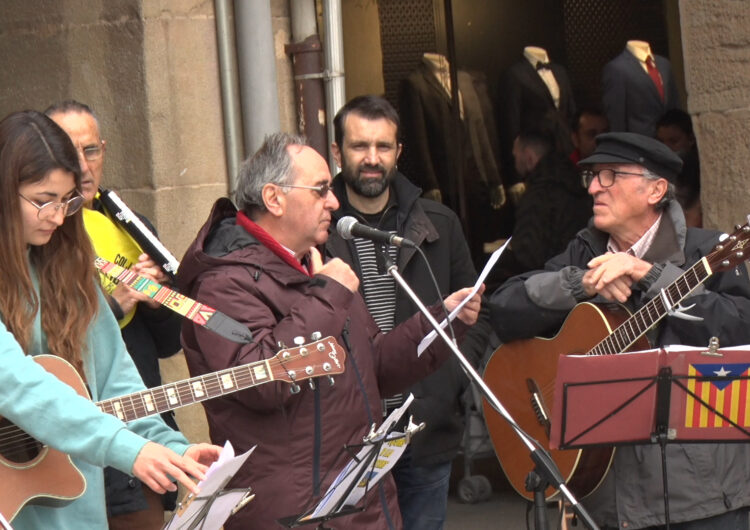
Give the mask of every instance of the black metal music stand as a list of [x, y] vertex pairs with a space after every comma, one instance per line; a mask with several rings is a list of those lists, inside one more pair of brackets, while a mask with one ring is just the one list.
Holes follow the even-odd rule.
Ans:
[[718, 343], [713, 341], [709, 348], [672, 347], [610, 356], [560, 356], [555, 391], [555, 407], [552, 419], [551, 446], [555, 448], [573, 449], [634, 444], [660, 444], [666, 528], [670, 525], [666, 443], [725, 442], [749, 441], [750, 426], [741, 424], [745, 421], [737, 416], [737, 411], [717, 406], [718, 400], [707, 396], [704, 385], [727, 386], [739, 382], [730, 390], [748, 392], [748, 384], [740, 388], [740, 382], [750, 380], [750, 349], [746, 346], [739, 348], [717, 349]]
[[[284, 517], [277, 520], [281, 525], [290, 528], [294, 528], [317, 523], [320, 530], [326, 529], [325, 523], [333, 519], [365, 510], [370, 487], [386, 475], [378, 475], [375, 470], [383, 445], [398, 440], [403, 440], [403, 444], [408, 444], [413, 433], [421, 429], [424, 425], [416, 426], [409, 419], [409, 425], [404, 434], [392, 432], [396, 422], [391, 422], [383, 431], [375, 432], [374, 428], [361, 444], [345, 445], [336, 458], [337, 462], [343, 454], [347, 454], [351, 459], [332, 486], [323, 497], [314, 501], [300, 514]], [[353, 490], [357, 487], [361, 488], [364, 483], [364, 492], [360, 500], [355, 506], [346, 502]], [[318, 507], [327, 502], [329, 504], [321, 511]], [[335, 502], [328, 502], [332, 498], [336, 498]], [[367, 448], [366, 453], [361, 450]]]

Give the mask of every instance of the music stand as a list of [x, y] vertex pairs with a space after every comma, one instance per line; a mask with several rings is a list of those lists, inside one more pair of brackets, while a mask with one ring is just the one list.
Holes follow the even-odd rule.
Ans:
[[424, 424], [415, 425], [410, 417], [404, 433], [395, 432], [394, 428], [413, 401], [414, 397], [411, 393], [401, 406], [390, 414], [377, 430], [374, 425], [361, 444], [346, 445], [339, 454], [338, 460], [341, 454], [346, 453], [351, 457], [321, 499], [309, 506], [300, 514], [277, 519], [279, 523], [289, 528], [318, 523], [318, 528], [327, 528], [323, 525], [329, 520], [365, 510], [364, 500], [372, 487], [385, 477], [403, 453], [413, 434], [424, 428]]
[[195, 496], [191, 494], [184, 501], [180, 503], [170, 519], [164, 526], [164, 530], [219, 530], [226, 520], [254, 498], [250, 488], [239, 488], [225, 489], [229, 482], [254, 450], [255, 446], [239, 456], [234, 456], [234, 451], [231, 444], [227, 441], [218, 461], [213, 463], [206, 474], [206, 478], [198, 483], [200, 490], [199, 495]]
[[555, 391], [555, 404], [552, 418], [551, 447], [563, 449], [584, 449], [590, 447], [658, 443], [661, 447], [666, 527], [669, 528], [669, 514], [666, 443], [675, 443], [748, 441], [750, 437], [750, 409], [746, 411], [738, 403], [744, 403], [749, 392], [750, 350], [748, 346], [718, 349], [718, 342], [713, 339], [710, 348], [675, 346], [638, 352], [606, 356], [560, 356]]

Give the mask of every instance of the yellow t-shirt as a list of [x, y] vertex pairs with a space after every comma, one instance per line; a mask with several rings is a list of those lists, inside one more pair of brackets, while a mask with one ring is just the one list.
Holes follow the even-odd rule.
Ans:
[[[140, 247], [129, 234], [105, 214], [88, 208], [83, 208], [83, 219], [85, 228], [92, 242], [96, 255], [121, 266], [127, 269], [134, 265], [143, 252]], [[100, 272], [99, 274], [101, 283], [106, 293], [111, 295], [119, 282], [110, 278]], [[134, 316], [135, 307], [119, 320], [120, 329], [124, 328]]]

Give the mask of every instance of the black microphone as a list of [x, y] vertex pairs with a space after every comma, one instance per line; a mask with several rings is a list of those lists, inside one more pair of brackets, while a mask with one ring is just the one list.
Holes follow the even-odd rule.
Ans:
[[380, 243], [400, 247], [409, 247], [416, 248], [416, 244], [409, 239], [403, 238], [387, 232], [370, 227], [359, 222], [353, 216], [345, 216], [338, 221], [336, 227], [337, 231], [342, 238], [349, 240], [358, 237], [374, 241]]

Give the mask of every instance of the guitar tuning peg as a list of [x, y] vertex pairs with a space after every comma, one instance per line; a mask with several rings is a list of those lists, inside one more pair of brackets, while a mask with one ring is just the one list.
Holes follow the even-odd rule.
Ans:
[[304, 344], [306, 342], [305, 341], [304, 337], [300, 336], [295, 336], [297, 337], [294, 337], [293, 341], [296, 346], [300, 346]]
[[331, 387], [335, 385], [335, 381], [333, 377], [334, 376], [329, 375], [328, 374], [327, 379], [329, 383], [329, 387], [330, 385]]
[[315, 390], [315, 384], [314, 380], [310, 379], [308, 381], [309, 386], [311, 390]]
[[300, 388], [298, 384], [294, 383], [290, 386], [290, 393], [292, 394], [296, 394], [300, 392]]
[[322, 337], [322, 333], [318, 331], [316, 331], [312, 333], [310, 337], [312, 342], [320, 340]]
[[278, 349], [285, 349], [286, 347], [283, 341], [277, 341], [277, 345]]

